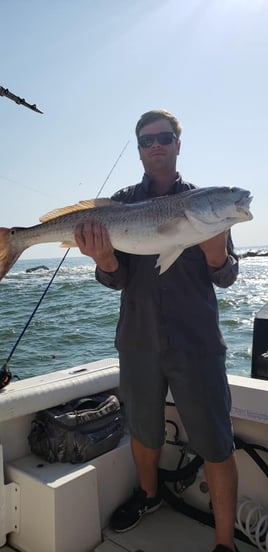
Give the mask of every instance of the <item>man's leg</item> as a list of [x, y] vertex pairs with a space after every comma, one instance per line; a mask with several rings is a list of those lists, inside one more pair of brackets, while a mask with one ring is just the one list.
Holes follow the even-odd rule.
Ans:
[[171, 390], [183, 424], [187, 432], [192, 449], [202, 457], [208, 459], [205, 463], [205, 469], [215, 518], [216, 532], [216, 545], [225, 546], [231, 550], [235, 550], [233, 541], [236, 512], [237, 492], [237, 470], [235, 456], [233, 452], [233, 435], [230, 415], [231, 405], [231, 396], [226, 373], [225, 354], [217, 354], [211, 353], [197, 354], [183, 351], [173, 355], [177, 368], [170, 371], [171, 378], [170, 382]]
[[132, 453], [137, 470], [140, 487], [151, 497], [156, 495], [157, 489], [157, 469], [165, 433], [165, 400], [167, 392], [167, 381], [163, 374], [162, 366], [166, 356], [156, 352], [143, 352], [135, 351], [130, 353], [120, 351], [120, 387], [125, 406], [131, 442]]
[[140, 486], [146, 493], [148, 497], [152, 497], [156, 496], [158, 483], [157, 478], [158, 473], [157, 469], [161, 452], [161, 449], [156, 449], [144, 447], [145, 446], [132, 436], [131, 439], [131, 444], [132, 452], [137, 471]]
[[131, 436], [131, 445], [134, 461], [136, 465], [139, 482], [139, 487], [135, 489], [131, 497], [118, 507], [112, 516], [110, 522], [111, 528], [117, 532], [124, 532], [136, 526], [145, 514], [151, 513], [155, 511], [161, 506], [162, 502], [161, 496], [158, 494], [157, 473], [158, 463], [161, 449], [157, 449], [147, 448], [135, 438]]
[[139, 486], [127, 500], [117, 508], [111, 518], [111, 526], [115, 531], [122, 532], [136, 526], [145, 514], [154, 512], [161, 506], [162, 500], [158, 493], [157, 470], [162, 445], [164, 441], [165, 425], [164, 409], [167, 390], [167, 382], [162, 372], [162, 355], [156, 352], [135, 352], [120, 352], [120, 379], [121, 395], [125, 405], [126, 415], [131, 441], [132, 454], [137, 470]]
[[214, 514], [216, 530], [216, 545], [221, 544], [227, 546], [232, 550], [235, 550], [234, 545], [234, 531], [236, 515], [238, 477], [235, 453], [232, 453], [227, 460], [220, 462], [213, 462], [205, 461], [205, 470]]

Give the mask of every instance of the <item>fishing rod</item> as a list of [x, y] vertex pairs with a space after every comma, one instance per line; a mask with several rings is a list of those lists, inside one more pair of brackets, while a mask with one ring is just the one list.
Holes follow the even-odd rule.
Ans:
[[[60, 261], [43, 293], [40, 298], [29, 318], [11, 350], [9, 355], [2, 366], [0, 370], [0, 390], [7, 386], [13, 376], [8, 367], [8, 364], [14, 353], [18, 345], [30, 324], [39, 307], [48, 291], [58, 272], [69, 252], [71, 248], [68, 248]], [[130, 141], [127, 141], [116, 160], [104, 181], [99, 190], [96, 197], [97, 199], [104, 188], [112, 173], [126, 149]], [[14, 376], [18, 379], [18, 376]]]
[[1, 86], [0, 87], [0, 96], [5, 97], [13, 101], [19, 105], [22, 105], [38, 113], [43, 114], [41, 110], [37, 108], [36, 104], [29, 104], [25, 99], [18, 96], [9, 91], [10, 90]]
[[[11, 381], [12, 375], [8, 367], [8, 363], [12, 357], [18, 345], [31, 322], [41, 303], [49, 289], [60, 268], [64, 261], [69, 251], [69, 248], [65, 253], [49, 282], [30, 316], [23, 329], [12, 348], [10, 353], [0, 370], [0, 391], [4, 387]], [[12, 376], [18, 379], [20, 378], [17, 376]]]

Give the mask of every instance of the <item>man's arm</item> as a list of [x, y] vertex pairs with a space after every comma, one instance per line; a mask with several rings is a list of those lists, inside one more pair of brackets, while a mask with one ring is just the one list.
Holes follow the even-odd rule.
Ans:
[[88, 222], [77, 225], [75, 232], [75, 238], [78, 246], [82, 254], [92, 257], [101, 270], [108, 272], [115, 272], [118, 268], [118, 262], [114, 253], [114, 250], [110, 241], [106, 228], [97, 222], [86, 221]]
[[212, 282], [219, 287], [226, 288], [233, 284], [237, 278], [239, 266], [238, 263], [238, 258], [233, 249], [233, 245], [230, 232], [224, 232], [211, 239], [201, 243], [199, 245], [205, 256], [208, 267], [208, 269]]

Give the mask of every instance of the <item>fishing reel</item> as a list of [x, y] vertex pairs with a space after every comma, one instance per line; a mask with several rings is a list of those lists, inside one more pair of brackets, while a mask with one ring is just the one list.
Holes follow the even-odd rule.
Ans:
[[10, 371], [8, 370], [6, 365], [5, 365], [1, 368], [0, 373], [0, 390], [7, 386], [9, 383], [12, 377], [12, 375]]

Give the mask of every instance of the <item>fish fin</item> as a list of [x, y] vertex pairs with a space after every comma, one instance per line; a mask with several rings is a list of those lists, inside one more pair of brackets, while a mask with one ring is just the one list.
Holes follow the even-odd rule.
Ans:
[[4, 277], [22, 253], [26, 248], [26, 246], [20, 249], [16, 248], [14, 244], [12, 244], [12, 229], [2, 227], [0, 230], [0, 281]]
[[63, 215], [69, 214], [73, 212], [98, 207], [100, 207], [117, 204], [118, 206], [119, 202], [112, 200], [109, 198], [97, 198], [99, 199], [83, 200], [79, 201], [79, 203], [61, 208], [56, 209], [44, 215], [39, 219], [41, 223], [43, 223], [56, 218]]
[[160, 253], [156, 263], [155, 268], [160, 267], [159, 275], [160, 273], [160, 275], [167, 271], [170, 267], [176, 260], [181, 254], [184, 250], [184, 248], [176, 247], [177, 248], [173, 248]]
[[182, 218], [183, 217], [176, 217], [169, 221], [161, 224], [157, 227], [157, 232], [160, 234], [171, 235], [169, 236], [174, 235], [178, 233], [178, 228], [181, 222]]
[[96, 199], [84, 200], [79, 201], [78, 205], [81, 205], [83, 209], [84, 208], [88, 208], [99, 207], [105, 206], [122, 204], [122, 202], [117, 201], [113, 200], [110, 198], [94, 198]]
[[72, 241], [64, 241], [66, 242], [62, 242], [60, 245], [61, 248], [67, 248], [78, 247], [76, 243]]

